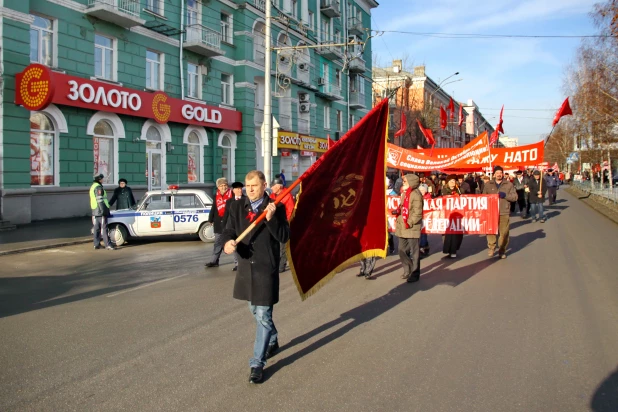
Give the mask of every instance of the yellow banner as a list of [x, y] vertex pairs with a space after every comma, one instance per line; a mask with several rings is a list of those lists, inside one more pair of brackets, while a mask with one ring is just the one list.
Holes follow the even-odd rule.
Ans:
[[277, 148], [280, 149], [289, 149], [303, 151], [309, 151], [319, 153], [325, 153], [328, 149], [328, 143], [327, 139], [324, 139], [292, 132], [278, 131]]

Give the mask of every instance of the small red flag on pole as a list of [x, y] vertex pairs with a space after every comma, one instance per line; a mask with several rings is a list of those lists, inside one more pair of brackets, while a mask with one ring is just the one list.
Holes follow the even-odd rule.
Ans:
[[503, 122], [503, 115], [504, 105], [503, 105], [500, 113], [499, 122], [496, 129], [497, 132], [504, 134], [504, 130], [502, 126]]
[[440, 126], [443, 130], [444, 129], [447, 127], [447, 114], [443, 106], [441, 104], [440, 109]]
[[460, 104], [459, 109], [459, 118], [458, 125], [460, 128], [463, 122], [463, 105]]
[[567, 97], [563, 103], [561, 107], [556, 114], [552, 124], [554, 128], [560, 119], [560, 118], [566, 115], [571, 115], [573, 114], [569, 103], [569, 98]]
[[455, 112], [454, 102], [451, 96], [449, 103], [448, 108], [448, 109], [450, 113], [450, 118], [451, 120], [454, 119], [454, 110]]
[[401, 123], [400, 128], [396, 133], [395, 131], [394, 137], [396, 137], [396, 138], [404, 135], [406, 131], [407, 127], [407, 121], [405, 113], [402, 113]]
[[426, 129], [422, 126], [421, 122], [417, 118], [417, 121], [419, 128], [426, 139], [428, 144], [432, 146], [435, 145], [435, 139], [434, 139], [432, 131], [430, 129]]

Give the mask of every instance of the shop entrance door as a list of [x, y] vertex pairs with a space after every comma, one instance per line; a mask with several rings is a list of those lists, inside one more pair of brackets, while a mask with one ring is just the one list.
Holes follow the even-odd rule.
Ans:
[[161, 168], [162, 163], [161, 160], [162, 154], [161, 149], [151, 148], [147, 148], [146, 154], [147, 160], [147, 167], [146, 171], [147, 177], [148, 191], [157, 190], [161, 190], [161, 175], [162, 177]]

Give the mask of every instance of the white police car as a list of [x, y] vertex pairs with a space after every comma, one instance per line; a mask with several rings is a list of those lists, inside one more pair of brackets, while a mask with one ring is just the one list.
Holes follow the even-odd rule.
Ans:
[[207, 221], [213, 201], [203, 190], [189, 189], [179, 189], [177, 185], [172, 185], [166, 190], [153, 191], [147, 192], [133, 209], [112, 211], [112, 215], [108, 220], [108, 225], [110, 241], [117, 246], [123, 245], [129, 236], [135, 237], [192, 234], [198, 234], [201, 240], [205, 242], [213, 242], [215, 237], [212, 225]]

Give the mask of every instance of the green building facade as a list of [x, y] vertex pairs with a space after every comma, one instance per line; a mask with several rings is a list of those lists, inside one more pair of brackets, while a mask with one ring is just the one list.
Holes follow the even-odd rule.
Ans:
[[[224, 175], [231, 181], [243, 179], [246, 171], [263, 168], [261, 126], [263, 121], [265, 38], [264, 0], [0, 0], [0, 218], [18, 224], [36, 220], [89, 215], [88, 190], [94, 174], [103, 173], [108, 193], [124, 177], [137, 194], [177, 184], [212, 191], [216, 179]], [[279, 125], [272, 168], [274, 174], [283, 169], [288, 181], [296, 179], [325, 149], [326, 137], [334, 139], [354, 125], [371, 108], [371, 43], [362, 44], [370, 31], [370, 10], [378, 5], [374, 0], [273, 0], [272, 44], [276, 49], [272, 54], [273, 117]]]

